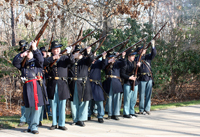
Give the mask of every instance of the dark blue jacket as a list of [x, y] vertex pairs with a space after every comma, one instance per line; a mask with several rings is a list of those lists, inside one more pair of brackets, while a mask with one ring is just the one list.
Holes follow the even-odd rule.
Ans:
[[[72, 55], [68, 56], [66, 55], [62, 55], [58, 61], [57, 59], [57, 63], [54, 64], [53, 67], [48, 67], [48, 81], [47, 86], [48, 98], [50, 99], [54, 99], [55, 87], [57, 83], [58, 88], [58, 92], [59, 100], [64, 100], [70, 98], [70, 92], [67, 81], [68, 79], [68, 67], [73, 64], [74, 64], [75, 60]], [[47, 58], [46, 57], [44, 65], [47, 66], [54, 62], [53, 57], [54, 56]], [[59, 77], [61, 79], [56, 80], [55, 77]]]
[[[151, 54], [150, 54], [143, 56], [142, 55], [141, 62], [142, 63], [138, 70], [138, 73], [139, 81], [147, 81], [152, 80], [150, 73], [151, 69], [151, 62], [156, 55], [157, 52], [155, 47], [153, 50], [152, 48]], [[150, 72], [148, 68], [142, 61], [145, 61], [148, 66], [149, 66], [150, 70]], [[149, 73], [146, 75], [139, 75], [142, 73]], [[137, 56], [136, 61], [138, 61], [139, 57], [138, 58]]]
[[[95, 63], [91, 65], [90, 72], [89, 70], [90, 75], [90, 79], [101, 81], [101, 70], [104, 69], [106, 68], [104, 67], [108, 64], [106, 64], [107, 62], [104, 58], [101, 62], [100, 60], [95, 61]], [[98, 85], [94, 83], [96, 82], [91, 82], [90, 81], [92, 90], [93, 98], [96, 101], [103, 101], [104, 99], [104, 94], [102, 88]], [[100, 81], [100, 85], [102, 86], [102, 84]]]
[[[113, 94], [123, 92], [122, 85], [119, 79], [115, 78], [107, 78], [103, 83], [104, 90], [109, 94], [110, 90], [110, 85], [112, 82], [112, 90]], [[107, 75], [112, 75], [120, 77], [120, 70], [124, 65], [125, 67], [125, 60], [123, 59], [121, 59], [117, 61], [113, 64], [112, 69], [109, 70], [109, 72], [106, 68], [105, 73]]]
[[[128, 79], [130, 78], [129, 77], [132, 75], [134, 75], [136, 67], [136, 61], [130, 62], [127, 58], [126, 63], [126, 65], [121, 69], [120, 74], [122, 79], [124, 79], [124, 84], [131, 85], [132, 87], [133, 81]], [[138, 81], [136, 79], [135, 83], [135, 86], [138, 85]]]
[[[85, 82], [85, 87], [83, 85], [83, 81], [77, 80], [78, 81], [70, 80], [69, 78], [69, 86], [71, 93], [72, 96], [71, 96], [70, 100], [73, 101], [74, 90], [75, 86], [75, 82], [77, 82], [77, 88], [79, 101], [88, 101], [92, 99], [93, 98], [92, 96], [92, 92], [90, 82], [88, 76], [88, 71], [89, 65], [90, 67], [94, 59], [94, 57], [93, 55], [88, 57], [82, 57], [84, 58], [75, 61], [75, 64], [72, 65], [69, 71], [69, 77], [76, 77], [78, 78], [83, 77], [87, 77], [86, 84]], [[83, 90], [84, 87], [85, 89]]]
[[[42, 69], [43, 71], [43, 65], [44, 59], [40, 51], [38, 49], [34, 51], [33, 52], [33, 58], [30, 60], [26, 61], [25, 65], [22, 69], [21, 64], [21, 63], [23, 59], [20, 55], [22, 53], [17, 54], [14, 58], [13, 61], [13, 65], [20, 70], [21, 70], [21, 77], [25, 77], [27, 79], [31, 79], [35, 78], [36, 75], [40, 74], [40, 76], [43, 76]], [[34, 93], [33, 90], [33, 83], [31, 82], [27, 83], [25, 83], [23, 87], [23, 97], [25, 105], [25, 107], [35, 107]], [[44, 105], [43, 95], [41, 86], [40, 85], [39, 81], [37, 81], [37, 89], [38, 99], [39, 101], [38, 106], [40, 106]], [[44, 93], [45, 97], [47, 97], [46, 88], [44, 83], [43, 81]], [[45, 98], [45, 104], [48, 104], [48, 102]]]

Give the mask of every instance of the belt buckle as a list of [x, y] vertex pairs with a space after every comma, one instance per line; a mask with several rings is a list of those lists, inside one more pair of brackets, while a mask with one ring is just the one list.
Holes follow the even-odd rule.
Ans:
[[53, 79], [58, 80], [59, 80], [59, 77], [56, 77]]
[[74, 80], [77, 80], [77, 77], [74, 77]]

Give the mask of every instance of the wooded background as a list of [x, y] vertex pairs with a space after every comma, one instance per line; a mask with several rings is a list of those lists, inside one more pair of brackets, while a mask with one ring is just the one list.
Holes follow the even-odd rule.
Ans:
[[6, 101], [13, 99], [20, 91], [20, 73], [12, 66], [11, 62], [14, 56], [18, 53], [17, 49], [19, 48], [18, 42], [23, 39], [29, 42], [34, 38], [47, 18], [52, 15], [48, 26], [40, 40], [39, 47], [44, 46], [48, 48], [49, 43], [52, 33], [54, 33], [54, 40], [57, 40], [64, 45], [64, 47], [75, 42], [77, 38], [82, 25], [83, 25], [83, 36], [95, 29], [95, 33], [83, 41], [81, 45], [85, 47], [96, 40], [101, 36], [105, 34], [109, 34], [106, 40], [98, 53], [100, 53], [125, 40], [131, 35], [127, 48], [135, 43], [144, 37], [148, 36], [147, 44], [167, 20], [167, 26], [161, 32], [160, 38], [156, 42], [157, 54], [152, 63], [152, 67], [155, 84], [153, 91], [153, 98], [168, 100], [170, 99], [189, 100], [200, 98], [200, 84], [199, 80], [200, 72], [200, 31], [200, 4], [199, 0], [0, 0], [0, 79], [0, 101]]

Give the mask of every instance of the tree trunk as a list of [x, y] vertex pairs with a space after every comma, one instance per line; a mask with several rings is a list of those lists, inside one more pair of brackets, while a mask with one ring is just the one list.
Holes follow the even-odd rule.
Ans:
[[12, 46], [16, 46], [15, 33], [15, 26], [14, 13], [14, 7], [13, 9], [14, 5], [14, 0], [11, 0], [11, 21], [12, 35]]

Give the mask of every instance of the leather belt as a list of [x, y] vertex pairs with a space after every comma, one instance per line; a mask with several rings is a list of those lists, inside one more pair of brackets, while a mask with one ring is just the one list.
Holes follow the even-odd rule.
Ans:
[[50, 77], [49, 75], [49, 79], [62, 80], [66, 80], [68, 78], [66, 77]]
[[121, 82], [121, 78], [117, 76], [113, 75], [106, 75], [105, 78], [116, 78], [120, 80]]
[[25, 79], [25, 83], [33, 82], [31, 81], [33, 80], [40, 80], [44, 78], [41, 76], [36, 76], [35, 78], [31, 78]]
[[90, 82], [93, 82], [97, 84], [100, 84], [101, 80], [96, 80], [90, 79]]
[[150, 73], [139, 73], [139, 75], [146, 75], [151, 76]]
[[75, 81], [79, 80], [82, 81], [87, 80], [87, 77], [69, 77], [70, 80], [74, 80]]

